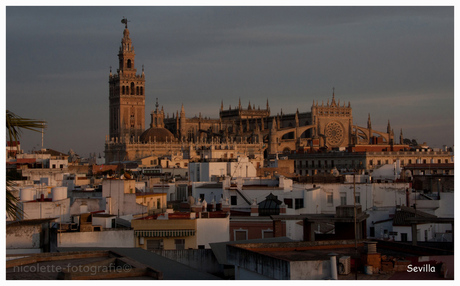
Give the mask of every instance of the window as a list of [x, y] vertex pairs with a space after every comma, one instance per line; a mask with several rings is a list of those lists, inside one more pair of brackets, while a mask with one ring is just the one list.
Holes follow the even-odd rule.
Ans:
[[185, 248], [185, 239], [175, 239], [174, 241], [175, 245], [175, 249], [178, 250], [184, 250]]
[[292, 208], [293, 206], [292, 201], [293, 200], [289, 198], [285, 198], [284, 201], [284, 202], [287, 206], [288, 208]]
[[273, 230], [269, 229], [267, 230], [262, 230], [262, 236], [263, 240], [265, 238], [272, 238], [274, 237]]
[[163, 249], [163, 240], [161, 239], [148, 239], [147, 242], [147, 250]]
[[231, 196], [231, 205], [237, 205], [237, 196]]
[[347, 199], [346, 194], [345, 192], [341, 192], [340, 195], [341, 206], [342, 205], [347, 205]]
[[381, 165], [381, 160], [377, 160], [377, 165]]
[[410, 158], [408, 161], [408, 164], [412, 164], [412, 160]]
[[159, 199], [157, 199], [157, 209], [160, 209], [161, 207], [161, 200]]
[[295, 209], [299, 209], [304, 207], [304, 202], [303, 198], [301, 199], [295, 199]]
[[385, 159], [385, 164], [389, 164], [388, 158], [386, 161]]
[[445, 159], [445, 163], [448, 163], [448, 159]]
[[373, 160], [369, 160], [369, 165], [372, 166], [373, 164]]
[[234, 240], [247, 240], [247, 230], [243, 230], [241, 229], [240, 230], [236, 230], [234, 231], [235, 237], [234, 235]]
[[355, 196], [355, 200], [356, 204], [361, 204], [360, 197], [360, 193], [356, 193]]
[[370, 227], [370, 235], [368, 236], [372, 237], [375, 237], [375, 227]]
[[327, 196], [327, 204], [329, 205], [333, 205], [333, 193], [328, 193]]
[[334, 168], [335, 167], [334, 162], [334, 160], [331, 160], [331, 167]]
[[316, 167], [315, 166], [314, 161], [312, 161], [312, 168]]
[[202, 202], [203, 202], [205, 198], [205, 194], [201, 194], [199, 195]]
[[321, 166], [321, 162], [322, 161], [318, 160], [318, 165], [319, 169]]
[[426, 164], [426, 159], [423, 159], [423, 164]]
[[403, 242], [407, 242], [408, 240], [407, 233], [401, 233], [401, 241]]
[[324, 161], [324, 166], [327, 168], [328, 167], [327, 162], [327, 160]]
[[305, 168], [308, 168], [308, 161], [305, 161]]

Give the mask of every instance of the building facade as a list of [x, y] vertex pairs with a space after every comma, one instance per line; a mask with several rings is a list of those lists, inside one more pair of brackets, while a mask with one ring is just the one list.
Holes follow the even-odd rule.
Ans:
[[[145, 99], [145, 76], [143, 71], [141, 75], [136, 74], [134, 49], [126, 22], [118, 55], [119, 67], [114, 75], [110, 72], [109, 79], [110, 121], [109, 137], [106, 138], [105, 151], [106, 163], [132, 160], [153, 155], [171, 155], [189, 151], [189, 159], [197, 158], [199, 154], [190, 152], [190, 147], [196, 149], [225, 150], [225, 146], [234, 145], [248, 156], [258, 157], [262, 153], [266, 159], [269, 154], [290, 153], [300, 151], [326, 149], [343, 149], [349, 147], [370, 146], [378, 149], [401, 150], [408, 146], [403, 144], [402, 129], [398, 141], [395, 137], [389, 121], [386, 132], [381, 132], [372, 128], [370, 114], [365, 128], [354, 124], [351, 103], [342, 103], [336, 99], [334, 90], [330, 102], [320, 104], [314, 100], [308, 111], [289, 114], [279, 113], [272, 115], [268, 100], [265, 107], [248, 104], [247, 108], [243, 107], [240, 99], [237, 106], [226, 109], [222, 100], [218, 119], [203, 117], [200, 111], [199, 116], [187, 119], [184, 105], [170, 117], [156, 102], [156, 109], [152, 111], [150, 128], [144, 131]], [[215, 152], [215, 156], [223, 159], [228, 152]]]

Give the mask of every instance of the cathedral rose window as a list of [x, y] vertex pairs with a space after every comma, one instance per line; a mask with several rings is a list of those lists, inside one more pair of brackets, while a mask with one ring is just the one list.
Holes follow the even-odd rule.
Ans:
[[343, 127], [339, 122], [333, 121], [326, 125], [325, 132], [326, 140], [327, 144], [331, 147], [335, 147], [340, 146], [340, 145], [344, 139], [344, 132]]

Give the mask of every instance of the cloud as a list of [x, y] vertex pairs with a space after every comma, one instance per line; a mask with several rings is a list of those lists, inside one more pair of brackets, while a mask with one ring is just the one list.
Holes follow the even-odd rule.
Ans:
[[377, 93], [372, 95], [362, 96], [356, 96], [353, 101], [352, 105], [373, 106], [391, 106], [399, 108], [404, 108], [418, 106], [430, 105], [434, 102], [445, 101], [453, 101], [453, 93], [445, 92], [436, 94], [432, 93], [428, 94], [428, 93], [423, 94], [407, 92], [401, 93], [381, 94]]

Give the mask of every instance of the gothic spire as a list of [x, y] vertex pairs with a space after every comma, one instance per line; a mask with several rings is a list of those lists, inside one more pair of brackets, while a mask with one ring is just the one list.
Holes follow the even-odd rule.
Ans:
[[299, 126], [299, 122], [298, 113], [299, 115], [298, 108], [295, 115], [295, 124], [297, 128]]
[[332, 99], [331, 106], [334, 107], [336, 106], [335, 97], [335, 89], [333, 86], [333, 95]]
[[274, 115], [271, 129], [274, 130], [278, 129], [277, 128], [276, 122], [276, 118]]

